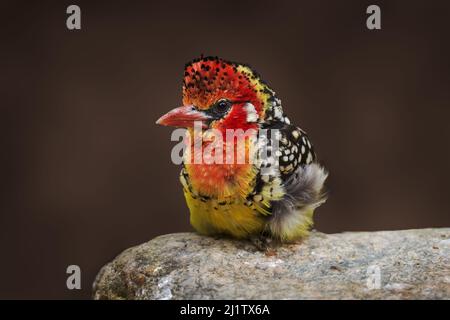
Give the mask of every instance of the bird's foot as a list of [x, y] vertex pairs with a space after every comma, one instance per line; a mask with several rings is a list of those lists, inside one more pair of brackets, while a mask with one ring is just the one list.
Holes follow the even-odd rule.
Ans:
[[260, 236], [252, 238], [251, 237], [251, 241], [256, 248], [258, 250], [265, 253], [266, 256], [272, 256], [276, 255], [275, 242], [272, 238], [269, 237], [264, 235], [260, 235]]

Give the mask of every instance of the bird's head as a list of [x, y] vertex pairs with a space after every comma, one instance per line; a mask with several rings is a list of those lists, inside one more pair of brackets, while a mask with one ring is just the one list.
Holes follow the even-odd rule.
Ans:
[[243, 64], [227, 61], [217, 57], [202, 57], [186, 64], [184, 71], [183, 88], [183, 106], [174, 109], [163, 116], [157, 122], [158, 124], [177, 127], [192, 128], [195, 121], [201, 121], [205, 129], [217, 129], [223, 132], [227, 129], [255, 129], [261, 124], [268, 120], [268, 115], [276, 103], [275, 92], [269, 88], [267, 84], [261, 80], [260, 76], [248, 66]]

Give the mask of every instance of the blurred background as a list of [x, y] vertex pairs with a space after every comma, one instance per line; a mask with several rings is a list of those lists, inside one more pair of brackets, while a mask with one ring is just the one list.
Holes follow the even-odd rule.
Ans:
[[[181, 85], [184, 63], [204, 53], [251, 64], [277, 92], [289, 117], [309, 133], [321, 161], [329, 170], [329, 201], [317, 210], [315, 228], [324, 232], [386, 230], [450, 226], [450, 134], [449, 1], [239, 1], [192, 1], [38, 1], [1, 1], [0, 154], [0, 252], [0, 298], [46, 298], [67, 299], [90, 298], [92, 282], [99, 269], [123, 250], [165, 233], [190, 231], [188, 213], [178, 178], [180, 168], [170, 162], [171, 129], [155, 125], [155, 119], [181, 103]], [[66, 7], [71, 4], [80, 5], [82, 14], [82, 30], [70, 32], [66, 27]], [[80, 265], [82, 272], [82, 290], [69, 291], [66, 287], [66, 267], [71, 264]], [[366, 28], [366, 9], [369, 4], [380, 5], [382, 13], [382, 30], [370, 31]]]

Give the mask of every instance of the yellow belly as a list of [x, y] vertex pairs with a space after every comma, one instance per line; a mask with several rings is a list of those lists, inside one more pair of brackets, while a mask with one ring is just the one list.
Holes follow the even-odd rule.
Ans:
[[224, 234], [230, 235], [236, 238], [246, 238], [252, 235], [258, 234], [264, 230], [265, 224], [265, 219], [261, 214], [244, 204], [244, 199], [237, 198], [226, 202], [213, 199], [202, 200], [198, 197], [194, 198], [190, 192], [185, 192], [185, 196], [190, 212], [190, 220], [191, 224], [199, 233], [207, 235]]

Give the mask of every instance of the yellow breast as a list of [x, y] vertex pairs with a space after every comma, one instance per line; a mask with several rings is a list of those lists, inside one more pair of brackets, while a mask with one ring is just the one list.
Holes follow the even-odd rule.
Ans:
[[187, 204], [190, 210], [190, 220], [191, 224], [198, 232], [206, 235], [223, 234], [227, 234], [237, 238], [244, 238], [250, 235], [260, 233], [264, 227], [264, 217], [253, 208], [246, 206], [245, 199], [236, 198], [228, 201], [221, 201], [214, 199], [207, 199], [194, 196], [187, 190], [184, 192]]

